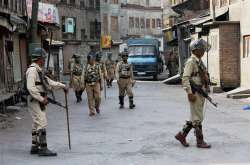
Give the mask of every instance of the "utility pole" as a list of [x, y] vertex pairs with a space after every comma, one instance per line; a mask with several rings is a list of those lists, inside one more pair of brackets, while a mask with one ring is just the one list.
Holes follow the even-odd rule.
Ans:
[[31, 38], [29, 46], [29, 52], [30, 56], [35, 47], [40, 47], [41, 44], [39, 39], [37, 35], [38, 25], [37, 27], [38, 12], [39, 4], [39, 0], [33, 0], [32, 2], [32, 6], [31, 23]]

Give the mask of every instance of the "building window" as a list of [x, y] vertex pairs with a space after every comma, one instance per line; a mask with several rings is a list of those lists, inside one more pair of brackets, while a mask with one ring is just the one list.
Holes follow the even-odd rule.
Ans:
[[228, 0], [222, 0], [220, 1], [221, 7], [228, 5], [226, 4], [228, 4]]
[[7, 8], [9, 7], [9, 1], [8, 0], [4, 0], [4, 7]]
[[150, 5], [149, 0], [146, 0], [146, 6], [149, 6]]
[[85, 8], [85, 1], [83, 0], [81, 1], [80, 2], [80, 8], [83, 9]]
[[87, 39], [86, 30], [85, 29], [81, 29], [81, 40], [83, 41]]
[[146, 19], [146, 28], [149, 29], [150, 29], [150, 19]]
[[89, 0], [89, 8], [94, 9], [94, 0]]
[[59, 2], [64, 3], [65, 3], [66, 5], [67, 1], [68, 0], [62, 0]]
[[72, 17], [62, 17], [62, 32], [65, 33], [70, 33], [74, 34], [76, 31], [76, 18]]
[[75, 5], [75, 0], [70, 0], [70, 5]]
[[129, 17], [129, 28], [134, 28], [134, 17]]
[[108, 15], [107, 14], [103, 14], [103, 26], [104, 34], [108, 34]]
[[155, 28], [156, 26], [156, 20], [154, 19], [152, 19], [152, 28]]
[[221, 0], [212, 0], [212, 7], [214, 5], [215, 6], [219, 6], [219, 1]]
[[100, 10], [100, 0], [96, 0], [96, 10]]
[[246, 36], [244, 36], [244, 42], [243, 45], [244, 43], [243, 48], [244, 46], [243, 58], [250, 57], [250, 35]]
[[118, 4], [118, 0], [111, 0], [111, 4]]
[[137, 18], [139, 17], [135, 18], [135, 26], [136, 28], [140, 28], [139, 18]]
[[[14, 9], [16, 13], [18, 9], [18, 1], [18, 0], [15, 0], [15, 8]], [[19, 2], [20, 4], [21, 2], [22, 1]], [[21, 10], [20, 12], [22, 12]]]
[[161, 28], [161, 19], [157, 19], [157, 28]]
[[90, 22], [90, 39], [94, 39], [95, 37], [95, 23], [94, 22]]
[[142, 18], [140, 20], [140, 28], [144, 29], [145, 27], [145, 20], [146, 19]]
[[91, 22], [90, 23], [90, 39], [99, 39], [100, 38], [101, 30], [101, 23], [96, 20]]
[[118, 32], [118, 17], [116, 16], [111, 16], [111, 31], [114, 32]]

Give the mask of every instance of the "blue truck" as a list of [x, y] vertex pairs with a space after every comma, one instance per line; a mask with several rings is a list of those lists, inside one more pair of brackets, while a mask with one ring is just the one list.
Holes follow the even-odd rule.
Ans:
[[135, 76], [141, 76], [146, 77], [153, 76], [153, 79], [156, 80], [158, 79], [158, 75], [163, 71], [163, 63], [162, 59], [160, 55], [159, 46], [160, 48], [160, 43], [157, 39], [149, 38], [139, 38], [135, 39], [129, 39], [127, 42], [129, 56], [127, 61], [133, 65], [133, 71]]

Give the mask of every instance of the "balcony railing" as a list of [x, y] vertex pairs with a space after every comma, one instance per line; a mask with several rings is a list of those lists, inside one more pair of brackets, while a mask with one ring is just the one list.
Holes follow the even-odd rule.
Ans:
[[[26, 8], [25, 4], [25, 0], [12, 1], [6, 0], [0, 0], [0, 11], [4, 13], [11, 14], [25, 15]], [[10, 3], [11, 2], [13, 3]]]

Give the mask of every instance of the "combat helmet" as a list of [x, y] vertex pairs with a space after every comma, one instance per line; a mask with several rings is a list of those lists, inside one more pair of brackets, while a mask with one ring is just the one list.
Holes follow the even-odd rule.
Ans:
[[123, 59], [123, 57], [128, 57], [128, 53], [129, 55], [128, 50], [129, 49], [124, 49], [124, 50], [121, 55]]
[[97, 53], [96, 51], [96, 61], [99, 61], [97, 62], [101, 61], [102, 57], [102, 52], [98, 51]]
[[42, 48], [36, 48], [32, 51], [31, 58], [32, 56], [32, 61], [35, 61], [39, 58], [46, 58], [47, 56], [47, 55], [46, 51]]

